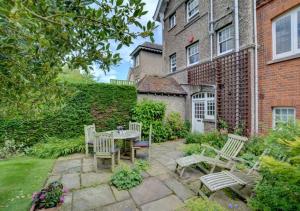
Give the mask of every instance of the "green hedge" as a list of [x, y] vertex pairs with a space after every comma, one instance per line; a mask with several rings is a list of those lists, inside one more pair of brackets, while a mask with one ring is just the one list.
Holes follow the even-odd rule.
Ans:
[[44, 140], [48, 137], [69, 138], [81, 136], [83, 135], [83, 125], [95, 123], [98, 131], [102, 131], [114, 129], [119, 125], [127, 125], [130, 120], [131, 111], [136, 104], [137, 96], [136, 88], [131, 86], [123, 86], [107, 84], [79, 84], [70, 86], [71, 91], [75, 88], [76, 93], [59, 112], [49, 115], [42, 119], [38, 120], [6, 120], [0, 119], [0, 145], [3, 144], [5, 139], [14, 139], [18, 145], [22, 143], [29, 146]]

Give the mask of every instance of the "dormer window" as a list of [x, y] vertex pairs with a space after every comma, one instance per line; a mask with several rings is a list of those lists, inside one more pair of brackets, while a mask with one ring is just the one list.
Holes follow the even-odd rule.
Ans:
[[134, 67], [138, 67], [140, 63], [139, 59], [139, 55], [137, 55], [134, 60]]
[[187, 11], [187, 22], [189, 22], [193, 17], [199, 13], [199, 0], [189, 0], [187, 3], [187, 7], [186, 5], [187, 9], [186, 9]]
[[174, 14], [170, 16], [169, 19], [169, 29], [171, 29], [176, 26], [176, 14]]

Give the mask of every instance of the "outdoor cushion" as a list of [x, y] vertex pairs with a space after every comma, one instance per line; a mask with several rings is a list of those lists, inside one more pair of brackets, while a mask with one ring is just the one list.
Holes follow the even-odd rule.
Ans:
[[149, 147], [149, 141], [145, 140], [146, 141], [140, 141], [134, 142], [134, 145], [133, 143], [134, 147]]

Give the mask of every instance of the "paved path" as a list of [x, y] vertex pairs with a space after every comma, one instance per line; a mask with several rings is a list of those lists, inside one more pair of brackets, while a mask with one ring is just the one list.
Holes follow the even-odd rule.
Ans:
[[[59, 158], [56, 162], [51, 174], [46, 183], [56, 180], [60, 180], [70, 191], [66, 197], [65, 202], [60, 210], [65, 211], [94, 211], [98, 210], [117, 211], [134, 211], [138, 210], [145, 211], [171, 211], [183, 206], [184, 202], [189, 199], [196, 196], [199, 185], [198, 178], [203, 174], [196, 170], [187, 170], [185, 174], [185, 178], [181, 179], [174, 173], [175, 165], [175, 160], [183, 155], [182, 153], [183, 141], [173, 141], [160, 144], [154, 144], [151, 149], [151, 159], [149, 171], [143, 173], [144, 180], [142, 184], [128, 191], [119, 191], [114, 187], [109, 184], [112, 173], [107, 169], [100, 170], [98, 174], [93, 171], [93, 161], [91, 157], [87, 158], [82, 154], [76, 154], [63, 158]], [[212, 196], [225, 205], [229, 202], [224, 194], [220, 197]], [[239, 203], [242, 211], [244, 204], [238, 201], [235, 203]]]

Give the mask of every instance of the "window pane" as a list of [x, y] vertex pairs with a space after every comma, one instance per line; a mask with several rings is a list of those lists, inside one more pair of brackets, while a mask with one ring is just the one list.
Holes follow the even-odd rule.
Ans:
[[300, 10], [298, 13], [298, 27], [297, 25], [298, 29], [298, 48], [300, 48]]
[[278, 54], [287, 52], [291, 51], [291, 16], [288, 16], [281, 19], [276, 22], [276, 53]]

